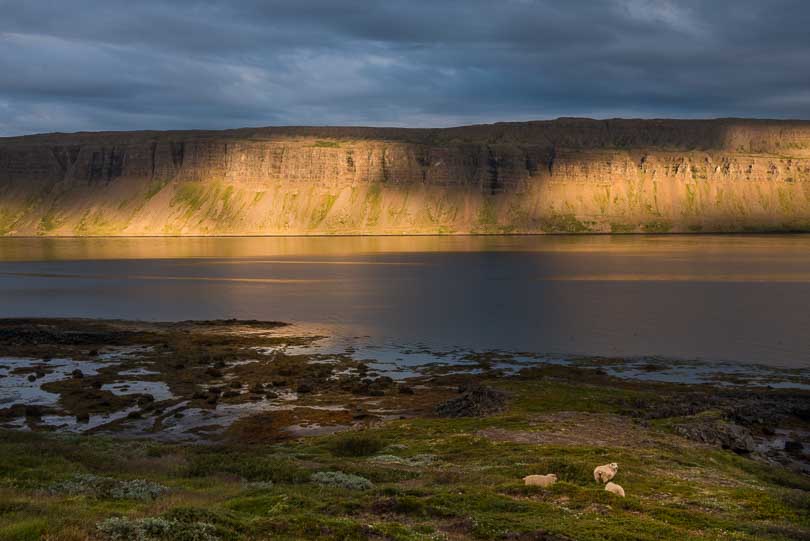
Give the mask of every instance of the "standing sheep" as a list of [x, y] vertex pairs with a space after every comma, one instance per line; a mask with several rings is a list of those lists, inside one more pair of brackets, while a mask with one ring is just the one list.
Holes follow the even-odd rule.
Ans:
[[616, 474], [618, 470], [618, 463], [611, 463], [610, 464], [598, 466], [593, 470], [594, 478], [597, 482], [602, 483], [606, 483], [613, 479]]

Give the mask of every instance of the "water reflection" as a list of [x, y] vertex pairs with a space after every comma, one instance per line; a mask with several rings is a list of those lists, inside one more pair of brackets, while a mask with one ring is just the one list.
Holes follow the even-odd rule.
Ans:
[[132, 318], [158, 320], [229, 317], [283, 320], [336, 327], [348, 335], [368, 335], [379, 342], [424, 343], [434, 348], [501, 348], [542, 353], [645, 356], [658, 355], [672, 358], [751, 361], [780, 366], [810, 367], [810, 240], [809, 235], [734, 236], [438, 237], [360, 237], [0, 239], [0, 316], [69, 316]]

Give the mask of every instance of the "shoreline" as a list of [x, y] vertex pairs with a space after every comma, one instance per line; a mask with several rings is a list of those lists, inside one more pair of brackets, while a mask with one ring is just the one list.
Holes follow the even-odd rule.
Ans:
[[[802, 512], [810, 492], [810, 457], [806, 443], [810, 434], [810, 390], [657, 382], [618, 377], [618, 359], [591, 359], [567, 364], [534, 362], [501, 352], [399, 350], [400, 359], [369, 358], [370, 352], [318, 349], [319, 336], [297, 336], [296, 327], [279, 322], [220, 320], [153, 323], [116, 320], [19, 318], [0, 320], [0, 392], [23, 389], [16, 404], [0, 404], [0, 460], [5, 472], [0, 482], [0, 505], [21, 510], [0, 519], [0, 539], [22, 526], [53, 539], [116, 538], [102, 532], [111, 524], [135, 529], [151, 516], [186, 530], [212, 527], [212, 539], [376, 539], [606, 539], [629, 539], [715, 539], [722, 530], [742, 538], [798, 539], [810, 533], [810, 522]], [[618, 481], [629, 495], [621, 500], [595, 485], [589, 472], [596, 464], [619, 462]], [[523, 487], [522, 476], [555, 472], [560, 481], [552, 488]], [[126, 493], [132, 481], [156, 487], [148, 497]], [[642, 374], [661, 374], [661, 366], [649, 366]]]

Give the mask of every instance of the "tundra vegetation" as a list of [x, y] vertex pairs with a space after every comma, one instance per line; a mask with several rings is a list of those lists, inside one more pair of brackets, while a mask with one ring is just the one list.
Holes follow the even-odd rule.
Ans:
[[[592, 366], [532, 365], [506, 373], [499, 369], [500, 354], [472, 354], [473, 371], [433, 369], [402, 381], [382, 381], [361, 364], [345, 359], [334, 370], [321, 359], [270, 345], [307, 343], [279, 324], [220, 322], [141, 324], [63, 321], [10, 320], [0, 323], [0, 365], [15, 357], [79, 358], [90, 364], [109, 357], [109, 344], [147, 346], [123, 362], [129, 374], [148, 359], [152, 379], [166, 381], [174, 397], [110, 394], [106, 389], [121, 373], [87, 367], [64, 381], [43, 384], [62, 397], [54, 406], [0, 409], [0, 537], [4, 540], [235, 540], [286, 539], [382, 540], [463, 539], [585, 540], [668, 539], [800, 540], [810, 537], [810, 485], [805, 448], [794, 440], [777, 450], [768, 435], [806, 433], [810, 400], [806, 391], [640, 382], [610, 375], [602, 368], [615, 360]], [[176, 419], [190, 418], [195, 410], [243, 407], [249, 412], [227, 426], [196, 432], [197, 441], [172, 440], [168, 413], [185, 401], [193, 404]], [[47, 422], [52, 415], [97, 416], [106, 409], [138, 411], [106, 426], [76, 435]], [[595, 465], [620, 463], [615, 479], [628, 495], [618, 499], [593, 478]], [[256, 396], [280, 395], [297, 388], [298, 399], [285, 409], [253, 410]], [[525, 475], [555, 473], [557, 482], [546, 488], [523, 485]], [[33, 372], [35, 382], [51, 378], [45, 361]], [[362, 374], [334, 380], [336, 372]], [[244, 362], [255, 355], [267, 355], [259, 362]], [[487, 400], [488, 408], [476, 407], [475, 400]]]

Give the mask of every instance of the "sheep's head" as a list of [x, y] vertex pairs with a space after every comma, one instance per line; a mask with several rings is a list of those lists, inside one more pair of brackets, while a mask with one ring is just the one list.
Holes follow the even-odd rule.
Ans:
[[615, 463], [610, 463], [609, 466], [614, 472], [618, 470], [619, 468], [618, 464], [614, 462]]
[[549, 474], [549, 478], [553, 479], [556, 482], [558, 479], [556, 474]]

